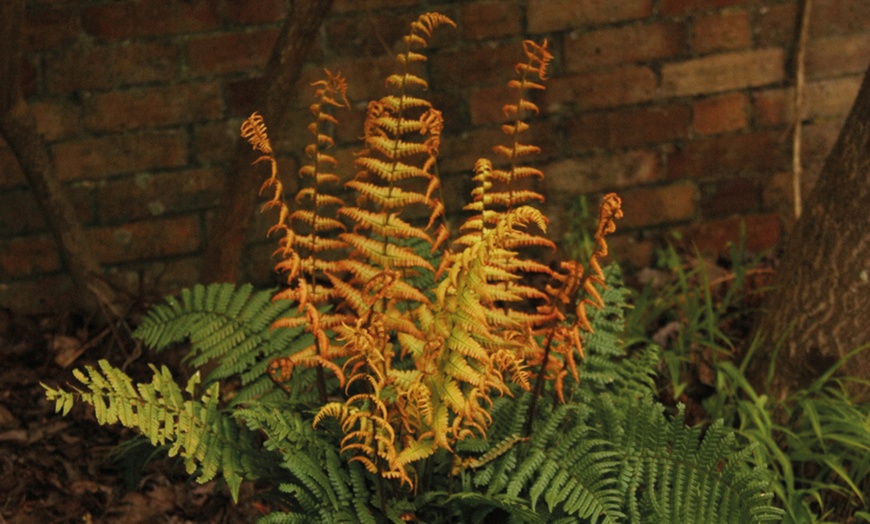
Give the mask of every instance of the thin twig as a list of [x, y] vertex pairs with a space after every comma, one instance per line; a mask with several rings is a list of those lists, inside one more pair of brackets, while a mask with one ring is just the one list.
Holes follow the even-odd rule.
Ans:
[[801, 159], [802, 131], [804, 114], [805, 60], [806, 50], [809, 33], [809, 23], [812, 4], [812, 0], [804, 0], [796, 52], [794, 101], [793, 105], [794, 109], [793, 143], [792, 153], [794, 213], [796, 219], [800, 217], [802, 210], [802, 202], [801, 189], [803, 174]]

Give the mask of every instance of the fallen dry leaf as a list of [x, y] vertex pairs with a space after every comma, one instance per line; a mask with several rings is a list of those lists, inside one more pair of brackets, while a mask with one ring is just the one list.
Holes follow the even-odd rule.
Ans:
[[55, 363], [62, 368], [68, 368], [84, 352], [85, 348], [79, 339], [64, 335], [57, 335], [52, 338], [50, 345], [50, 349], [55, 353]]

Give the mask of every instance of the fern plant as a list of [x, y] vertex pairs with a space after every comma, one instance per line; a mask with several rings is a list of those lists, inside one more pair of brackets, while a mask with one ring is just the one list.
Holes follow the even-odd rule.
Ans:
[[180, 388], [166, 369], [156, 370], [151, 385], [136, 384], [108, 362], [75, 374], [82, 386], [45, 389], [64, 414], [78, 401], [93, 405], [99, 421], [135, 427], [155, 444], [165, 443], [202, 482], [222, 474], [235, 498], [243, 479], [267, 479], [275, 488], [275, 508], [263, 522], [482, 522], [506, 516], [513, 522], [672, 522], [700, 517], [705, 522], [766, 522], [780, 519], [760, 470], [735, 443], [734, 434], [720, 423], [705, 430], [683, 426], [681, 413], [669, 418], [653, 398], [652, 370], [658, 354], [654, 345], [628, 351], [623, 337], [626, 294], [617, 267], [602, 268], [600, 260], [609, 253], [606, 240], [623, 213], [617, 194], [603, 197], [589, 259], [546, 265], [529, 256], [529, 248], [556, 248], [546, 235], [547, 219], [534, 204], [544, 199], [526, 179], [544, 177], [528, 161], [539, 149], [525, 140], [529, 115], [539, 112], [528, 92], [544, 89], [551, 55], [547, 43], [525, 42], [516, 78], [509, 82], [513, 100], [506, 105], [505, 144], [493, 146], [499, 161], [482, 158], [473, 165], [474, 187], [458, 237], [451, 243], [439, 192], [442, 116], [423, 95], [427, 83], [418, 73], [427, 41], [438, 27], [455, 25], [447, 16], [431, 12], [414, 21], [397, 58], [397, 72], [387, 78], [388, 94], [368, 106], [355, 174], [343, 187], [357, 194], [353, 206], [345, 203], [329, 130], [339, 122], [335, 112], [347, 106], [345, 79], [329, 72], [315, 86], [308, 161], [298, 172], [304, 182], [293, 203], [287, 202], [264, 120], [255, 113], [242, 125], [242, 133], [272, 170], [262, 189], [271, 195], [264, 208], [277, 209], [278, 269], [287, 281], [276, 293], [226, 285], [198, 286], [152, 310], [134, 334], [156, 350], [189, 338], [189, 364], [208, 373]]

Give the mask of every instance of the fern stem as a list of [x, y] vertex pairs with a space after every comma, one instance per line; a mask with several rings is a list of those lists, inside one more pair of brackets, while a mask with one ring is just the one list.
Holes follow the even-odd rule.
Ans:
[[323, 365], [319, 364], [316, 368], [316, 386], [318, 393], [318, 397], [321, 405], [325, 405], [328, 401], [328, 397], [326, 385], [326, 380]]
[[541, 367], [536, 377], [533, 393], [527, 412], [526, 420], [524, 428], [524, 436], [527, 437], [531, 435], [532, 426], [536, 415], [537, 404], [538, 398], [543, 395], [544, 381], [544, 376], [547, 364], [551, 351], [554, 332], [554, 327], [548, 333], [541, 365]]
[[[381, 512], [385, 517], [387, 514], [387, 505], [385, 488], [383, 476], [380, 471], [376, 476], [377, 482], [377, 486], [380, 508]], [[380, 465], [378, 460], [378, 469], [380, 469]]]

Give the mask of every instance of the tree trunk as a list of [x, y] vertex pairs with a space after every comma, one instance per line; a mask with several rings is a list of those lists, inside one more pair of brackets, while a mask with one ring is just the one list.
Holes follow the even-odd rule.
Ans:
[[35, 119], [23, 97], [20, 88], [21, 34], [25, 11], [23, 0], [8, 0], [0, 3], [0, 134], [9, 145], [29, 183], [57, 242], [63, 259], [76, 287], [78, 306], [92, 312], [105, 308], [106, 312], [114, 318], [120, 317], [123, 311], [117, 294], [104, 278], [98, 262], [89, 246], [80, 221], [56, 176], [54, 166], [42, 137], [38, 133]]
[[[263, 180], [251, 167], [251, 161], [256, 158], [246, 140], [239, 138], [236, 143], [234, 159], [230, 166], [220, 204], [212, 222], [206, 249], [202, 280], [206, 282], [236, 282], [239, 276], [240, 263], [245, 247], [247, 232], [255, 211], [259, 188]], [[334, 0], [296, 0], [283, 26], [278, 40], [273, 50], [261, 83], [262, 88], [259, 106], [274, 140], [283, 131], [292, 97], [293, 88], [316, 35]]]
[[[870, 344], [870, 69], [868, 69], [852, 109], [812, 191], [784, 251], [771, 294], [767, 297], [758, 332], [766, 342], [753, 369], [760, 385], [765, 383], [768, 365], [774, 359], [775, 373], [765, 389], [775, 398], [782, 399], [796, 388], [804, 387], [852, 350]], [[853, 376], [870, 379], [870, 350], [859, 353], [850, 360], [844, 371]]]

